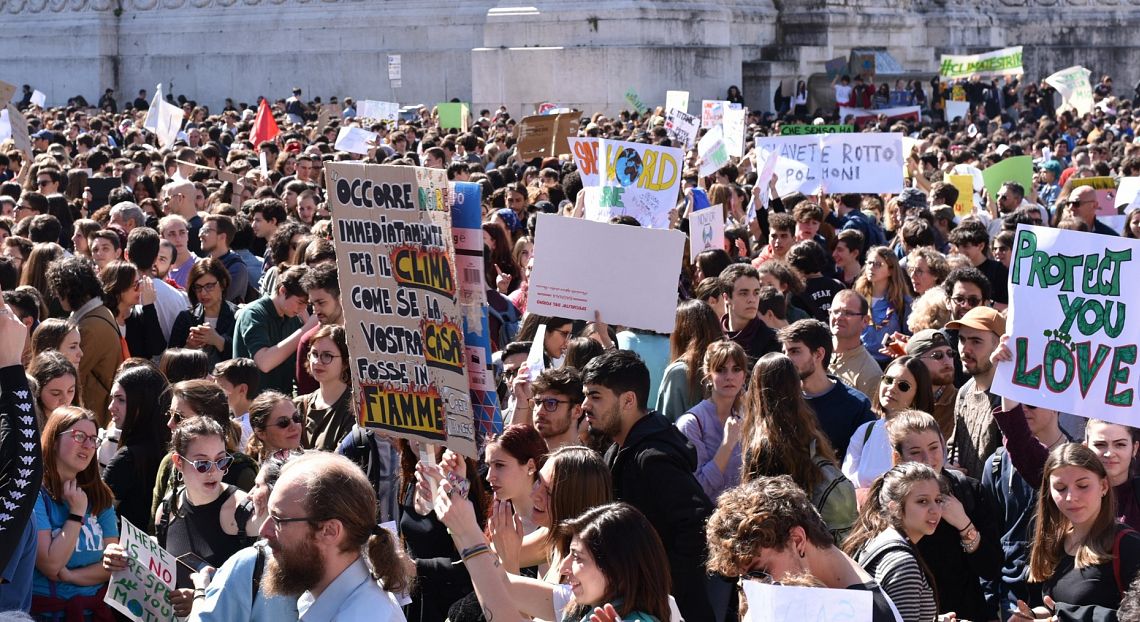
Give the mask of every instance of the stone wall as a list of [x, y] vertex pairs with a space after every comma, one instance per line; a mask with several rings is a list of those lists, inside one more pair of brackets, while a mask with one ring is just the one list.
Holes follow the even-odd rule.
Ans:
[[[543, 101], [611, 112], [628, 107], [624, 93], [632, 88], [646, 104], [660, 105], [668, 88], [689, 89], [692, 101], [722, 97], [729, 84], [743, 85], [748, 105], [767, 109], [778, 81], [821, 73], [825, 61], [862, 47], [887, 50], [910, 70], [934, 71], [940, 54], [984, 51], [1008, 45], [1024, 44], [1027, 78], [1035, 80], [1075, 63], [1115, 77], [1118, 91], [1130, 93], [1140, 74], [1140, 45], [1132, 36], [1140, 27], [1140, 0], [595, 0], [590, 3], [553, 0], [0, 0], [0, 45], [7, 57], [0, 79], [35, 85], [55, 105], [78, 93], [93, 102], [107, 85], [116, 87], [120, 101], [162, 82], [167, 92], [180, 93], [215, 107], [227, 96], [252, 103], [258, 95], [283, 98], [296, 85], [310, 97], [335, 95], [429, 104], [455, 97], [489, 108], [504, 102], [517, 115]], [[392, 89], [386, 77], [386, 55], [402, 54], [403, 86]]]

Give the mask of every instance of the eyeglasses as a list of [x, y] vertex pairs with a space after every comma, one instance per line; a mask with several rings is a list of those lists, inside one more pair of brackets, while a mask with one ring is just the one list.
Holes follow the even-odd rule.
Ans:
[[181, 423], [185, 419], [189, 417], [189, 416], [183, 414], [179, 411], [175, 409], [170, 409], [168, 412], [168, 418], [171, 418], [177, 424]]
[[952, 351], [945, 351], [937, 350], [919, 356], [918, 358], [925, 358], [937, 361], [941, 361], [944, 359], [953, 359], [957, 355]]
[[279, 534], [283, 524], [298, 522], [311, 522], [315, 520], [313, 517], [303, 516], [305, 517], [280, 517], [276, 516], [271, 513], [268, 518], [272, 522], [274, 531], [275, 534]]
[[889, 386], [896, 385], [903, 393], [909, 392], [914, 386], [909, 382], [904, 380], [900, 380], [894, 377], [884, 375], [881, 380], [882, 384], [889, 387]]
[[739, 577], [738, 582], [742, 587], [744, 581], [753, 580], [768, 584], [778, 584], [770, 574], [761, 570], [751, 570]]
[[962, 296], [954, 296], [950, 299], [957, 305], [966, 305], [970, 307], [975, 307], [979, 305], [983, 302], [983, 298], [972, 296]]
[[39, 180], [36, 182], [37, 186], [37, 187], [41, 187], [41, 188], [53, 182], [50, 180]]
[[204, 292], [213, 292], [218, 286], [220, 282], [215, 281], [211, 282], [195, 284], [190, 289], [196, 294]]
[[302, 415], [298, 412], [294, 412], [291, 417], [282, 418], [274, 422], [273, 425], [281, 429], [286, 429], [293, 425], [298, 425], [302, 423], [304, 419]]
[[560, 334], [565, 338], [569, 338], [572, 333], [572, 329], [563, 329], [561, 330], [556, 330], [552, 331], [552, 332]]
[[535, 407], [542, 407], [546, 412], [553, 413], [558, 409], [560, 404], [567, 404], [571, 402], [568, 400], [562, 400], [555, 398], [534, 398]]
[[844, 309], [834, 307], [829, 310], [829, 314], [832, 316], [840, 317], [844, 316], [849, 317], [861, 317], [865, 314], [855, 311], [848, 311]]
[[70, 436], [74, 442], [80, 445], [94, 448], [98, 445], [99, 439], [97, 434], [95, 435], [88, 434], [80, 430], [69, 430], [57, 434], [57, 437]]
[[220, 472], [226, 472], [234, 460], [232, 455], [227, 454], [221, 458], [214, 460], [187, 460], [186, 462], [191, 465], [199, 473], [204, 474], [209, 472], [212, 468], [216, 468]]
[[315, 350], [310, 350], [309, 355], [310, 360], [318, 362], [325, 365], [331, 364], [334, 359], [341, 358], [339, 354], [334, 354], [330, 352], [319, 352]]

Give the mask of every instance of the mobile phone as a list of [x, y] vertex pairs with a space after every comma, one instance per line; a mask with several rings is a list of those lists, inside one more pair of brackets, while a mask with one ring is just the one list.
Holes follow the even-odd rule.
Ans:
[[190, 552], [177, 557], [176, 559], [178, 563], [187, 568], [192, 572], [200, 572], [206, 568], [211, 567], [211, 564], [204, 559], [194, 553]]

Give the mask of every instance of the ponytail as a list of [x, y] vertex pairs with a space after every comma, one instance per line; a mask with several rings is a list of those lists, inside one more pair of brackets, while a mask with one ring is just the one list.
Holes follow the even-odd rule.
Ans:
[[378, 526], [365, 544], [365, 554], [370, 565], [373, 578], [380, 582], [385, 590], [397, 594], [405, 591], [408, 586], [409, 578], [405, 570], [401, 553], [397, 545], [395, 535]]

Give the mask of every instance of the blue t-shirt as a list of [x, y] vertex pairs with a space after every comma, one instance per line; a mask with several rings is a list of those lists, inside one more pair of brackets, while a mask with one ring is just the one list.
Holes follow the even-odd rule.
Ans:
[[[113, 507], [108, 507], [95, 517], [88, 511], [84, 516], [84, 521], [76, 544], [76, 548], [67, 563], [67, 568], [72, 569], [84, 567], [101, 562], [106, 538], [115, 538], [119, 537], [118, 520]], [[34, 515], [37, 531], [49, 531], [53, 537], [58, 534], [71, 511], [67, 504], [52, 499], [46, 490], [41, 489], [34, 511]], [[36, 568], [33, 581], [33, 595], [50, 596], [66, 600], [74, 596], [95, 596], [103, 586], [82, 586], [61, 582], [55, 582], [55, 590], [53, 594], [51, 582]]]
[[32, 599], [32, 592], [30, 588], [36, 556], [37, 543], [35, 526], [30, 520], [23, 528], [23, 536], [8, 563], [0, 574], [0, 611], [18, 610], [25, 611], [30, 610]]

